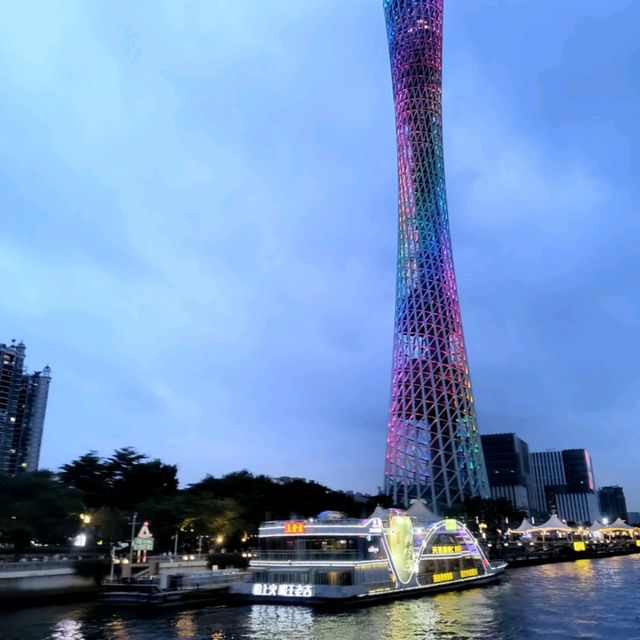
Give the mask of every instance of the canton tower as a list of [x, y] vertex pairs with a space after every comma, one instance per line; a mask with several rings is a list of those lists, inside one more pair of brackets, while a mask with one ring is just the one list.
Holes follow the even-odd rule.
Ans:
[[474, 496], [489, 497], [488, 483], [477, 425], [456, 285], [446, 201], [442, 133], [442, 46], [443, 0], [383, 0], [392, 74], [397, 137], [399, 230], [391, 405], [385, 467], [385, 491], [398, 504], [407, 505], [412, 498], [422, 499], [435, 513]]

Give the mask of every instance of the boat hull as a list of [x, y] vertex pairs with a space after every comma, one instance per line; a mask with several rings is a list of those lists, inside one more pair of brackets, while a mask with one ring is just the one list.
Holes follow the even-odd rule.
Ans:
[[320, 607], [364, 606], [375, 603], [404, 598], [415, 598], [445, 592], [475, 588], [492, 584], [498, 582], [502, 577], [506, 568], [506, 564], [496, 566], [492, 572], [485, 575], [438, 584], [383, 590], [349, 595], [337, 592], [333, 593], [328, 589], [311, 597], [267, 596], [269, 597], [253, 595], [251, 582], [234, 585], [231, 590], [231, 596], [238, 600], [264, 604], [283, 604]]
[[101, 603], [107, 605], [126, 606], [159, 607], [177, 605], [184, 603], [209, 602], [227, 594], [229, 590], [229, 585], [196, 589], [145, 591], [118, 589], [104, 591], [101, 595]]

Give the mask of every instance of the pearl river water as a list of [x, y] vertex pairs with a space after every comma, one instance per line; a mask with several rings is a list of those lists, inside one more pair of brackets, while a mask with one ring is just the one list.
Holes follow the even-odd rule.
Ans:
[[575, 639], [640, 640], [640, 554], [511, 569], [497, 585], [335, 611], [316, 611], [307, 607], [264, 604], [165, 609], [148, 612], [131, 609], [114, 609], [91, 603], [22, 608], [0, 612], [0, 640], [7, 640], [299, 640], [409, 640], [482, 640]]

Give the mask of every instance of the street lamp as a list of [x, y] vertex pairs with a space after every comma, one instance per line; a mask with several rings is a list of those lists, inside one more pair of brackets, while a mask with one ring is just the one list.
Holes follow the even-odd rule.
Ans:
[[[121, 550], [129, 546], [129, 543], [120, 543], [117, 545], [113, 545], [111, 549], [111, 560], [110, 581], [112, 582], [114, 579], [114, 564], [120, 564], [121, 560], [115, 556], [116, 551]], [[122, 560], [123, 565], [127, 563], [126, 558]]]

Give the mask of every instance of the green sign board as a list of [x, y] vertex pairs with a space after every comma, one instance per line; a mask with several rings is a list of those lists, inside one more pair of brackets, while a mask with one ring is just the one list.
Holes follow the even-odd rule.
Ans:
[[457, 524], [455, 519], [445, 519], [445, 530], [448, 531], [456, 531], [457, 529]]
[[152, 551], [154, 547], [154, 538], [134, 538], [133, 543], [133, 550], [138, 551]]

